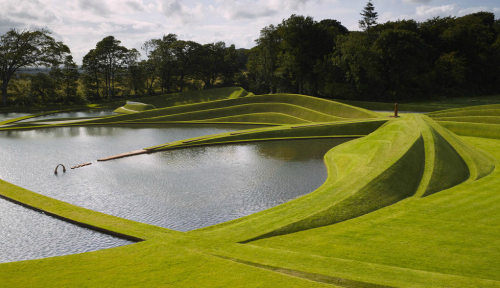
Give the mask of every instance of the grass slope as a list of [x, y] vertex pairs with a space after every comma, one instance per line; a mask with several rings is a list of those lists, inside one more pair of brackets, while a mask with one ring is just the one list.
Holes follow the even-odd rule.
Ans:
[[252, 96], [253, 94], [248, 92], [240, 87], [228, 87], [224, 88], [220, 88], [185, 92], [166, 94], [158, 96], [142, 97], [137, 99], [139, 102], [153, 105], [158, 108], [162, 108], [181, 105], [221, 100], [228, 99], [234, 99], [242, 97]]
[[276, 94], [215, 101], [185, 105], [181, 105], [126, 115], [121, 115], [103, 118], [89, 122], [95, 124], [111, 123], [136, 121], [141, 122], [182, 121], [198, 121], [224, 117], [235, 117], [240, 115], [257, 114], [254, 118], [263, 113], [278, 113], [290, 116], [286, 118], [281, 117], [285, 122], [279, 124], [291, 124], [297, 122], [295, 118], [292, 123], [288, 121], [290, 117], [303, 119], [305, 123], [310, 122], [323, 122], [338, 121], [348, 119], [380, 118], [379, 114], [366, 110], [339, 103], [302, 95]]
[[435, 120], [442, 126], [458, 135], [467, 136], [500, 139], [500, 104], [493, 104], [489, 105], [485, 105], [451, 109], [437, 112], [429, 113], [428, 116]]
[[146, 111], [156, 109], [154, 105], [136, 102], [127, 101], [127, 104], [114, 110], [115, 113], [131, 114], [134, 113]]
[[384, 124], [387, 120], [373, 120], [371, 121], [351, 121], [341, 122], [298, 125], [288, 125], [286, 126], [258, 128], [218, 134], [213, 135], [182, 140], [146, 148], [146, 149], [159, 151], [162, 150], [199, 146], [227, 144], [246, 142], [294, 139], [309, 139], [316, 138], [341, 137], [354, 138], [367, 135], [377, 129]]
[[[292, 255], [307, 255], [321, 259], [339, 259], [365, 262], [386, 267], [399, 267], [408, 271], [425, 271], [427, 279], [419, 279], [420, 277], [399, 278], [396, 273], [392, 275], [401, 287], [500, 287], [500, 275], [497, 270], [500, 266], [499, 229], [497, 224], [500, 219], [500, 199], [498, 188], [500, 184], [500, 172], [498, 168], [492, 174], [477, 181], [470, 181], [433, 195], [423, 198], [411, 198], [365, 216], [335, 225], [257, 241], [251, 244], [261, 247], [283, 250]], [[495, 156], [497, 162], [500, 158], [500, 141], [476, 138], [466, 139]], [[380, 274], [374, 273], [371, 277], [381, 279], [388, 276], [382, 269]], [[278, 260], [265, 263], [277, 265]], [[460, 276], [453, 280], [451, 275]]]
[[[164, 117], [178, 119], [190, 119], [227, 121], [247, 119], [262, 123], [273, 119], [280, 124], [287, 121], [310, 121], [303, 124], [292, 124], [246, 130], [178, 141], [150, 148], [157, 150], [226, 143], [283, 139], [366, 136], [335, 147], [324, 156], [328, 177], [324, 184], [312, 193], [273, 208], [232, 221], [184, 233], [135, 222], [91, 211], [43, 196], [0, 180], [0, 195], [61, 218], [117, 235], [127, 235], [144, 241], [132, 245], [87, 253], [28, 261], [0, 264], [0, 278], [6, 287], [114, 286], [191, 287], [195, 286], [248, 287], [388, 287], [500, 287], [500, 229], [497, 224], [500, 219], [500, 170], [497, 164], [500, 159], [500, 140], [458, 137], [427, 116], [407, 114], [398, 119], [382, 119], [375, 113], [334, 102], [298, 95], [281, 94], [249, 97], [179, 106], [108, 118], [86, 123], [119, 123]], [[256, 107], [269, 106], [278, 111], [260, 113]], [[240, 111], [230, 116], [218, 115], [223, 109]], [[320, 117], [328, 117], [329, 122], [317, 123]], [[491, 125], [493, 124], [448, 122], [458, 124]], [[344, 118], [332, 122], [333, 117]]]

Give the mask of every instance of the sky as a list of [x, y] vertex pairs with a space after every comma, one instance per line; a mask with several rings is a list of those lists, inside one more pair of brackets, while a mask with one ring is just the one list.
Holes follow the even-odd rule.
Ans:
[[[140, 49], [143, 43], [150, 39], [159, 38], [170, 33], [176, 34], [180, 40], [191, 40], [202, 44], [223, 41], [228, 45], [235, 44], [236, 48], [251, 48], [255, 46], [255, 40], [259, 35], [261, 29], [271, 24], [276, 25], [293, 14], [311, 16], [314, 20], [333, 19], [339, 21], [350, 30], [359, 30], [358, 25], [360, 14], [368, 0], [0, 0], [0, 36], [12, 28], [48, 28], [55, 39], [68, 45], [77, 64], [81, 64], [82, 59], [97, 42], [110, 35], [121, 41], [124, 47]], [[378, 23], [403, 19], [412, 19], [423, 21], [438, 16], [461, 16], [480, 11], [494, 12], [497, 20], [500, 16], [500, 0], [373, 0], [374, 7], [379, 16]]]

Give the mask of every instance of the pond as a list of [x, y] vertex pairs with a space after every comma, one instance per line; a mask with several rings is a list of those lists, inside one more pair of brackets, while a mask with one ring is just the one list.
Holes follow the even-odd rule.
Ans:
[[114, 237], [77, 226], [23, 207], [0, 198], [0, 263], [25, 260], [37, 259], [54, 256], [59, 256], [93, 251], [125, 245], [133, 243], [129, 241]]
[[[103, 127], [72, 127], [22, 131], [0, 132], [0, 158], [2, 162], [0, 169], [0, 178], [39, 193], [90, 209], [117, 216], [180, 231], [187, 231], [224, 222], [270, 208], [311, 192], [321, 185], [326, 179], [326, 168], [322, 158], [329, 149], [351, 139], [303, 140], [263, 142], [233, 145], [212, 146], [175, 150], [131, 157], [107, 162], [96, 162], [95, 159], [163, 143], [204, 135], [251, 128], [247, 126], [195, 125], [171, 125], [165, 128], [159, 126]], [[93, 162], [89, 166], [54, 175], [54, 167], [60, 163], [70, 166], [85, 162]]]
[[79, 111], [74, 111], [62, 112], [54, 113], [36, 117], [23, 120], [18, 122], [22, 122], [37, 121], [50, 119], [73, 118], [82, 118], [101, 117], [113, 115], [118, 115], [110, 109], [89, 109], [91, 110]]
[[6, 113], [8, 112], [1, 112], [0, 115], [0, 122], [8, 120], [17, 118], [27, 116], [32, 114], [26, 113], [22, 113], [12, 112]]

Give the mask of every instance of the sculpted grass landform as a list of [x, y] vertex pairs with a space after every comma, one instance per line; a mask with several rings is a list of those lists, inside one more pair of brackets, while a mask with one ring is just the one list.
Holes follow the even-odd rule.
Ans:
[[159, 151], [197, 146], [259, 141], [342, 137], [357, 138], [330, 150], [323, 158], [329, 175], [324, 184], [312, 193], [259, 213], [217, 225], [184, 233], [115, 217], [82, 208], [40, 195], [0, 180], [0, 195], [11, 200], [84, 226], [137, 241], [132, 245], [81, 254], [19, 262], [0, 264], [0, 278], [4, 287], [103, 287], [107, 286], [242, 287], [500, 287], [500, 192], [500, 172], [498, 164], [500, 157], [500, 105], [477, 106], [432, 112], [425, 115], [408, 113], [396, 118], [337, 102], [300, 95], [281, 94], [256, 96], [239, 88], [218, 89], [144, 98], [116, 109], [123, 114], [75, 122], [60, 120], [55, 123], [6, 121], [0, 124], [0, 130], [83, 125], [112, 125], [142, 123], [232, 123], [263, 124], [262, 127], [189, 139], [143, 148], [152, 153]]

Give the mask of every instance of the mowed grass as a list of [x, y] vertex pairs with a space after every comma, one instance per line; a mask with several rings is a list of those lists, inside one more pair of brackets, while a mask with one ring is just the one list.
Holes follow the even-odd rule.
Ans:
[[[150, 148], [157, 150], [185, 148], [193, 146], [276, 140], [334, 137], [357, 138], [331, 149], [324, 157], [329, 176], [322, 186], [309, 194], [273, 208], [232, 221], [184, 233], [113, 217], [67, 204], [0, 181], [0, 195], [82, 224], [120, 235], [128, 235], [145, 241], [132, 245], [88, 253], [21, 262], [0, 264], [0, 278], [5, 287], [101, 287], [105, 286], [166, 287], [423, 287], [500, 287], [500, 168], [500, 140], [458, 136], [441, 126], [432, 113], [427, 116], [408, 113], [397, 119], [382, 118], [376, 113], [335, 102], [299, 95], [279, 94], [247, 97], [206, 102], [156, 109], [128, 115], [111, 117], [78, 125], [97, 124], [185, 121], [197, 122], [242, 122], [280, 125], [182, 140]], [[225, 109], [239, 112], [232, 114], [222, 114]], [[263, 111], [265, 105], [274, 108]], [[495, 132], [486, 131], [491, 137]], [[464, 124], [491, 125], [479, 123]]]
[[180, 105], [125, 115], [112, 116], [88, 122], [95, 124], [125, 122], [146, 122], [209, 121], [214, 118], [214, 122], [220, 122], [222, 117], [225, 121], [223, 122], [248, 122], [245, 120], [251, 120], [251, 122], [271, 123], [265, 119], [259, 120], [259, 118], [267, 114], [268, 120], [270, 115], [280, 114], [280, 117], [275, 117], [273, 122], [277, 124], [290, 124], [316, 122], [330, 122], [351, 119], [380, 118], [379, 114], [363, 109], [344, 104], [302, 95], [282, 94], [266, 95], [214, 101], [183, 105]]
[[224, 88], [221, 88], [175, 93], [161, 95], [157, 96], [143, 97], [134, 99], [134, 101], [152, 105], [158, 108], [162, 108], [182, 105], [221, 100], [228, 99], [234, 99], [242, 97], [252, 96], [253, 94], [248, 92], [240, 87], [228, 87]]
[[[253, 242], [252, 245], [288, 251], [294, 253], [367, 262], [375, 264], [428, 272], [428, 281], [419, 285], [409, 278], [406, 286], [401, 282], [401, 287], [500, 287], [500, 274], [498, 273], [500, 265], [500, 229], [498, 225], [500, 218], [500, 172], [497, 168], [494, 173], [478, 181], [469, 181], [455, 187], [424, 198], [411, 198], [373, 213], [340, 224]], [[466, 138], [466, 140], [494, 155], [496, 160], [500, 159], [500, 141], [480, 138]], [[445, 284], [434, 282], [433, 278], [438, 276], [432, 274], [453, 275], [468, 277], [454, 283]], [[476, 282], [478, 278], [494, 280], [486, 283]]]
[[484, 105], [452, 109], [430, 113], [427, 115], [439, 123], [440, 125], [458, 135], [465, 136], [489, 138], [500, 139], [500, 104], [493, 104], [489, 105]]
[[142, 112], [144, 111], [156, 109], [154, 105], [137, 102], [133, 102], [127, 101], [127, 104], [114, 110], [115, 113], [121, 113], [128, 114]]

